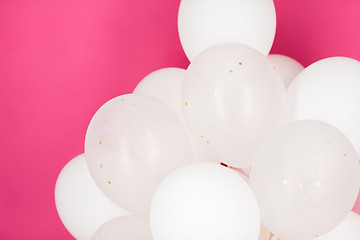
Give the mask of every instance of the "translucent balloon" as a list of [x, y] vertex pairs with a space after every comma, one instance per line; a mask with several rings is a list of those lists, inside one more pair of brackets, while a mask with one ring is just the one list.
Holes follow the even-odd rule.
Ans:
[[287, 117], [289, 121], [305, 119], [313, 119], [325, 121], [333, 125], [343, 132], [350, 139], [360, 157], [360, 109], [358, 105], [360, 101], [360, 62], [353, 59], [342, 57], [333, 57], [321, 60], [311, 65], [299, 74], [289, 87], [287, 93], [288, 104], [287, 113]]
[[267, 55], [270, 50], [274, 40], [276, 25], [276, 15], [273, 0], [182, 0], [179, 8], [178, 17], [178, 25], [180, 40], [183, 48], [189, 60], [191, 61], [204, 50], [219, 43], [230, 42], [235, 42], [248, 45]]
[[284, 55], [278, 54], [272, 54], [268, 55], [268, 59], [269, 59], [280, 76], [285, 86], [286, 89], [295, 78], [304, 68], [301, 64], [292, 58], [289, 57]]
[[256, 50], [241, 44], [233, 43], [227, 43], [212, 47], [200, 54], [190, 65], [185, 76], [182, 88], [182, 104], [184, 119], [193, 135], [202, 141], [202, 143], [210, 149], [220, 161], [234, 167], [243, 168], [249, 167], [257, 149], [269, 134], [280, 125], [284, 104], [285, 90], [280, 78], [267, 58]]
[[214, 163], [194, 163], [181, 168], [173, 172], [163, 181], [156, 192], [152, 204], [150, 214], [150, 225], [154, 240], [217, 240], [221, 239], [232, 240], [244, 239], [249, 240], [258, 240], [260, 228], [260, 214], [256, 200], [250, 188], [240, 175], [230, 169]]
[[55, 189], [55, 201], [57, 210], [61, 220], [69, 232], [78, 240], [88, 240], [96, 229], [105, 222], [116, 217], [131, 214], [110, 201], [98, 188], [91, 176], [87, 166], [84, 154], [82, 154], [67, 163], [60, 173], [57, 179]]
[[262, 216], [262, 222], [269, 230], [285, 239], [295, 239], [310, 240], [329, 231], [342, 221], [351, 210], [356, 200], [360, 185], [360, 167], [356, 152], [346, 136], [334, 127], [324, 122], [313, 120], [304, 120], [295, 122], [283, 127], [268, 138], [259, 150], [253, 163], [250, 175], [250, 185], [254, 192], [259, 204]]
[[149, 218], [146, 216], [139, 216], [134, 215], [128, 216], [120, 217], [113, 219], [100, 226], [92, 236], [90, 240], [153, 240], [152, 239], [149, 223]]
[[114, 202], [132, 212], [139, 214], [147, 214], [149, 209], [152, 197], [157, 187], [169, 172], [192, 161], [192, 153], [189, 135], [183, 123], [173, 111], [161, 102], [148, 96], [130, 94], [117, 97], [104, 104], [96, 113], [91, 121], [86, 134], [85, 145], [85, 153], [90, 171], [100, 189]]
[[[180, 103], [181, 90], [182, 82], [186, 72], [186, 70], [178, 68], [164, 68], [151, 73], [144, 78], [135, 88], [134, 93], [141, 94], [153, 97], [161, 101], [169, 106], [173, 111], [177, 113], [180, 118], [183, 119]], [[191, 137], [192, 149], [193, 149], [194, 161], [199, 162], [203, 161], [214, 162], [219, 163], [219, 160], [209, 153], [205, 148], [198, 138]]]

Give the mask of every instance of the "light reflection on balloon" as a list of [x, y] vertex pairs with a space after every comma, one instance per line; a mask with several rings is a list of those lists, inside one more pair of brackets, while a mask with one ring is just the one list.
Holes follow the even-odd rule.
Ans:
[[263, 224], [273, 232], [285, 238], [311, 239], [318, 235], [324, 234], [340, 223], [343, 218], [350, 212], [356, 200], [359, 191], [360, 181], [360, 168], [356, 151], [344, 134], [334, 127], [324, 122], [313, 120], [305, 120], [295, 122], [283, 127], [269, 137], [259, 150], [255, 158], [250, 175], [250, 184], [259, 202]]
[[133, 94], [128, 94], [113, 99], [104, 104], [96, 113], [92, 119], [88, 128], [85, 141], [85, 150], [86, 158], [90, 171], [98, 186], [112, 201], [134, 213], [141, 214], [147, 214], [149, 209], [152, 197], [157, 187], [166, 175], [177, 168], [193, 161], [190, 139], [186, 129], [179, 117], [164, 104], [151, 97]]
[[203, 52], [196, 58], [192, 62], [187, 70], [183, 83], [181, 96], [184, 119], [194, 137], [198, 138], [220, 161], [232, 166], [240, 168], [249, 167], [257, 149], [269, 134], [280, 125], [283, 111], [285, 96], [285, 90], [280, 78], [267, 58], [256, 50], [244, 45], [235, 43], [223, 43], [210, 48]]

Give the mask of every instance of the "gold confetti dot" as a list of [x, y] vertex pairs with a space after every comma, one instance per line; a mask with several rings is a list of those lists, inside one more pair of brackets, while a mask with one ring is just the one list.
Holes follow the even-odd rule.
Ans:
[[108, 181], [108, 184], [111, 184], [111, 181]]
[[209, 144], [209, 141], [206, 141], [207, 144]]
[[188, 106], [188, 103], [186, 101], [185, 106]]
[[100, 164], [100, 168], [103, 168], [103, 164]]
[[201, 138], [204, 138], [204, 136], [201, 136]]
[[124, 101], [126, 99], [122, 98], [121, 101]]
[[99, 144], [102, 144], [102, 141], [99, 141]]
[[303, 184], [299, 184], [299, 187], [302, 188], [303, 186]]
[[238, 140], [235, 138], [232, 140], [235, 142]]
[[251, 171], [251, 169], [253, 168], [249, 167], [249, 171]]
[[231, 73], [234, 71], [231, 69], [228, 71]]
[[320, 186], [320, 183], [318, 182], [315, 183], [316, 186]]
[[345, 152], [344, 157], [347, 157], [347, 154]]
[[328, 144], [331, 145], [332, 143], [332, 141], [329, 141]]
[[259, 126], [262, 124], [258, 123], [256, 125], [257, 127], [261, 127]]
[[318, 158], [314, 158], [314, 161], [317, 162], [320, 160]]
[[319, 235], [315, 235], [315, 237], [319, 237]]
[[311, 171], [311, 175], [315, 175], [315, 172], [313, 171]]
[[285, 178], [283, 181], [283, 184], [288, 184], [288, 182]]
[[277, 70], [275, 69], [277, 68], [273, 67], [274, 70]]
[[243, 65], [243, 63], [241, 62], [239, 62], [239, 65]]
[[135, 106], [137, 104], [133, 103], [132, 102], [132, 106]]

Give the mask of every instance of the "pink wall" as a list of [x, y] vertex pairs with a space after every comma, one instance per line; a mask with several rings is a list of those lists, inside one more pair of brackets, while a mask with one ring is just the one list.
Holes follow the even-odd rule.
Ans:
[[[61, 169], [72, 157], [83, 152], [84, 135], [88, 124], [95, 111], [106, 101], [116, 96], [131, 92], [137, 83], [147, 74], [159, 68], [174, 66], [185, 68], [188, 64], [179, 42], [176, 26], [177, 10], [180, 0], [135, 0], [131, 1], [119, 0], [61, 0], [56, 1], [40, 0], [0, 0], [0, 141], [0, 239], [72, 239], [58, 218], [55, 207], [53, 194], [56, 178]], [[325, 57], [340, 55], [351, 57], [360, 60], [360, 2], [356, 0], [305, 0], [301, 1], [275, 0], [278, 16], [278, 30], [272, 53], [281, 53], [291, 56], [306, 65]], [[360, 202], [356, 209], [360, 213]]]

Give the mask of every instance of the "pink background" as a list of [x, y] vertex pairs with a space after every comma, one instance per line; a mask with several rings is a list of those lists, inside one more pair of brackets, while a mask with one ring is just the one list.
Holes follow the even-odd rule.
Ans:
[[[54, 201], [54, 187], [57, 176], [61, 169], [71, 158], [83, 152], [83, 145], [86, 128], [92, 116], [99, 107], [108, 100], [116, 96], [131, 92], [139, 81], [147, 74], [157, 69], [171, 66], [186, 67], [188, 62], [181, 48], [177, 33], [177, 10], [180, 0], [105, 0], [101, 1], [89, 0], [0, 0], [0, 141], [0, 239], [72, 239], [63, 226], [56, 212]], [[339, 55], [360, 59], [360, 0], [304, 0], [300, 1], [274, 0], [277, 8], [278, 23], [277, 34], [272, 53], [281, 53], [295, 58], [306, 66], [322, 58]], [[360, 204], [358, 200], [356, 211], [360, 212]]]

